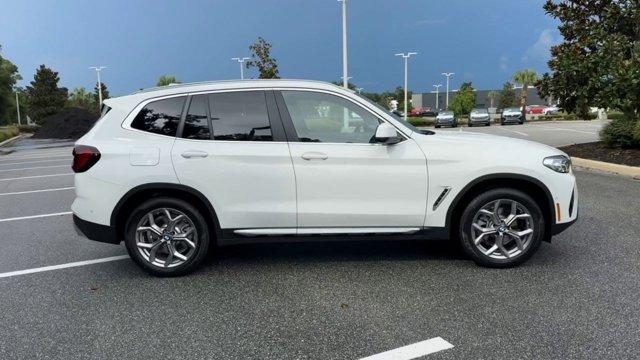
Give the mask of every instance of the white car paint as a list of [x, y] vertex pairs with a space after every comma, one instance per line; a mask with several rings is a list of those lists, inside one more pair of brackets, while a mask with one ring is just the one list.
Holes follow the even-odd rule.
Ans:
[[[480, 177], [495, 174], [511, 174], [535, 178], [547, 187], [560, 211], [556, 216], [556, 223], [565, 223], [576, 219], [577, 211], [570, 215], [568, 209], [575, 183], [573, 173], [557, 173], [541, 164], [545, 157], [564, 154], [559, 150], [537, 143], [504, 137], [464, 132], [436, 132], [432, 135], [422, 134], [404, 125], [388, 113], [360, 98], [351, 91], [327, 83], [297, 80], [260, 80], [219, 82], [172, 86], [105, 100], [105, 104], [112, 108], [77, 144], [97, 147], [101, 154], [100, 160], [87, 171], [75, 175], [76, 197], [72, 206], [73, 213], [81, 219], [100, 225], [110, 225], [114, 208], [126, 193], [138, 186], [153, 183], [184, 184], [203, 193], [215, 209], [221, 229], [285, 229], [273, 231], [305, 233], [316, 232], [335, 233], [337, 228], [347, 228], [341, 232], [361, 233], [364, 228], [376, 234], [383, 228], [392, 228], [389, 232], [412, 231], [416, 228], [440, 228], [446, 226], [447, 213], [456, 197], [465, 187]], [[392, 145], [283, 142], [197, 141], [147, 133], [130, 127], [131, 121], [147, 102], [169, 97], [233, 90], [276, 90], [281, 89], [327, 92], [348, 99], [397, 129], [405, 141]], [[434, 210], [433, 203], [446, 187], [451, 191]], [[326, 159], [304, 159], [311, 153]]]

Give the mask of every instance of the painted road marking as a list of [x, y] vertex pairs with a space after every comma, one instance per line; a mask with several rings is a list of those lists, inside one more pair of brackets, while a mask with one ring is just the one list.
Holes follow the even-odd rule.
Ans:
[[127, 259], [130, 257], [127, 255], [119, 255], [121, 256], [116, 256], [104, 258], [89, 260], [75, 262], [63, 264], [42, 267], [23, 270], [1, 273], [0, 274], [0, 278], [4, 278], [35, 273], [50, 271], [68, 268], [90, 265], [121, 260]]
[[8, 155], [3, 157], [0, 157], [0, 160], [6, 160], [10, 161], [15, 160], [29, 159], [40, 158], [64, 157], [70, 157], [73, 155], [66, 153], [68, 154], [63, 154], [59, 153], [49, 154], [43, 153], [42, 155], [24, 156], [12, 156]]
[[69, 159], [60, 159], [54, 160], [56, 159], [46, 160], [30, 161], [24, 162], [4, 163], [0, 163], [0, 166], [12, 165], [31, 164], [39, 163], [56, 162], [68, 161], [72, 158], [70, 156]]
[[505, 129], [501, 127], [498, 129], [505, 131], [515, 133], [520, 135], [529, 137], [529, 135], [525, 133], [513, 130]]
[[0, 172], [16, 171], [23, 170], [45, 169], [50, 168], [69, 167], [69, 166], [67, 163], [66, 165], [62, 165], [46, 166], [40, 166], [24, 168], [3, 169], [0, 170]]
[[559, 130], [563, 131], [567, 131], [580, 133], [592, 135], [597, 135], [597, 133], [596, 132], [592, 132], [580, 130], [571, 129], [563, 128], [558, 128], [554, 127], [552, 128], [541, 128], [542, 130], [553, 131]]
[[44, 189], [38, 190], [22, 191], [18, 192], [0, 193], [0, 196], [18, 195], [45, 192], [50, 192], [68, 190], [75, 189], [75, 187], [62, 187], [64, 188]]
[[4, 178], [0, 179], [0, 181], [7, 181], [25, 179], [41, 178], [48, 177], [68, 176], [74, 175], [74, 173], [63, 173], [61, 174], [39, 175], [33, 176], [20, 177], [12, 178]]
[[453, 345], [440, 337], [430, 339], [420, 342], [395, 349], [363, 358], [360, 360], [408, 360], [413, 359], [455, 347]]
[[37, 218], [41, 218], [59, 216], [69, 215], [73, 213], [71, 212], [61, 212], [57, 213], [44, 214], [28, 216], [10, 218], [0, 219], [0, 222], [5, 222], [23, 220], [33, 219]]

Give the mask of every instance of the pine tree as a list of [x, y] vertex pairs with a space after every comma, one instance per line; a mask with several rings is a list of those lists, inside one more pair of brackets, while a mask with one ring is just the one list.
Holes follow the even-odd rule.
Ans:
[[513, 86], [510, 82], [506, 82], [503, 87], [499, 95], [498, 102], [498, 108], [503, 109], [516, 106], [516, 94], [514, 90], [513, 91]]
[[[102, 94], [102, 99], [103, 101], [109, 98], [110, 96], [108, 89], [104, 82], [101, 82]], [[99, 104], [99, 98], [98, 85], [97, 81], [95, 87], [94, 85], [94, 90], [92, 94], [93, 99], [96, 105]]]
[[28, 105], [31, 118], [40, 125], [47, 117], [56, 113], [63, 109], [67, 100], [68, 89], [64, 88], [58, 87], [59, 78], [58, 73], [48, 68], [44, 65], [40, 65], [35, 74], [34, 79], [26, 88]]

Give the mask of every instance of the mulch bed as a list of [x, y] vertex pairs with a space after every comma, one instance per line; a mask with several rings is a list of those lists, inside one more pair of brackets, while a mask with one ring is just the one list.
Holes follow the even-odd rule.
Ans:
[[640, 149], [630, 149], [608, 148], [601, 142], [594, 142], [590, 143], [577, 144], [559, 148], [569, 155], [575, 157], [600, 161], [631, 166], [640, 166]]
[[42, 126], [34, 133], [33, 138], [48, 139], [77, 139], [84, 135], [95, 123], [99, 116], [86, 110], [79, 108], [67, 108], [55, 114], [44, 119]]

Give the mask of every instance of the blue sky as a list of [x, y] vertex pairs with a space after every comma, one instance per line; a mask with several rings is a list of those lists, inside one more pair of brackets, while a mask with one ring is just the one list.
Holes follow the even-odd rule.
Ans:
[[[4, 2], [0, 18], [0, 43], [3, 55], [18, 65], [24, 85], [31, 80], [37, 66], [44, 63], [60, 73], [61, 84], [71, 89], [80, 86], [91, 88], [96, 74], [87, 67], [94, 65], [104, 65], [103, 79], [114, 95], [124, 95], [140, 88], [153, 86], [159, 75], [170, 74], [184, 82], [238, 78], [238, 64], [230, 61], [230, 57], [249, 56], [248, 46], [260, 35], [273, 44], [273, 55], [277, 59], [282, 77], [315, 79], [329, 81], [338, 80], [341, 75], [341, 5], [335, 0], [209, 0], [175, 1], [157, 0], [61, 1], [21, 0]], [[456, 72], [451, 86], [456, 89], [462, 81], [472, 81], [476, 89], [497, 88], [517, 69], [532, 68], [540, 73], [546, 71], [549, 47], [560, 40], [556, 22], [543, 13], [543, 0], [348, 0], [349, 40], [349, 72], [353, 82], [369, 91], [382, 91], [403, 84], [403, 67], [401, 59], [393, 56], [397, 52], [416, 51], [420, 54], [410, 61], [410, 89], [417, 92], [430, 91], [433, 84], [444, 83], [441, 71]], [[256, 76], [255, 72], [249, 71], [247, 76]]]

